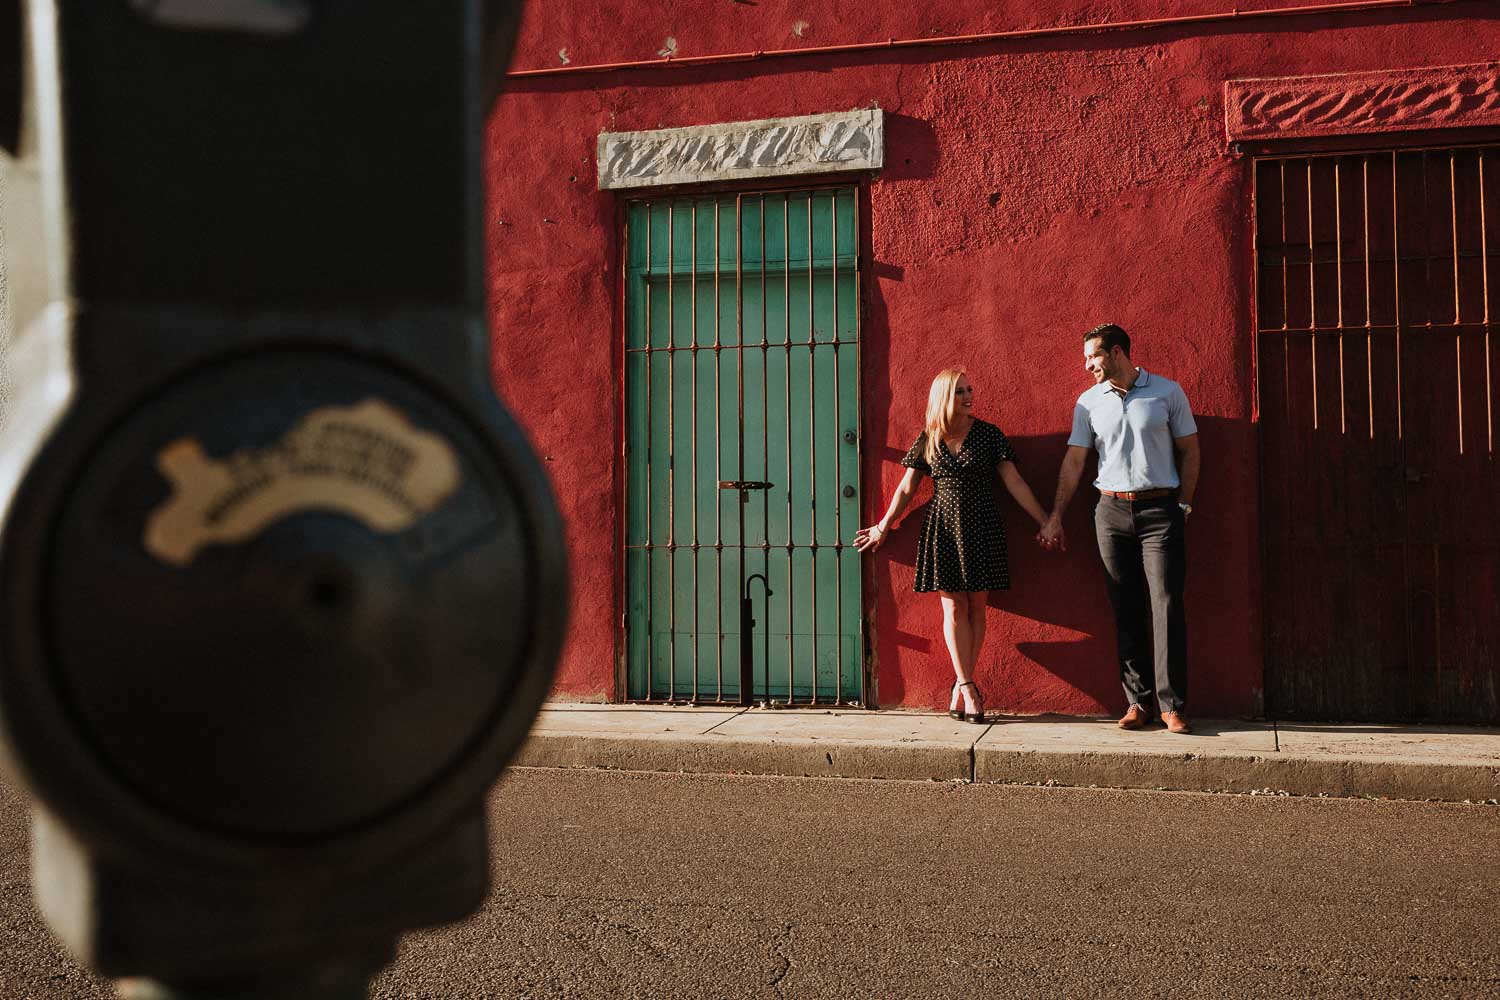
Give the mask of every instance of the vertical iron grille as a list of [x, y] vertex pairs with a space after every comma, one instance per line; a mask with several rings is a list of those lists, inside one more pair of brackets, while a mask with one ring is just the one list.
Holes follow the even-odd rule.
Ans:
[[[859, 558], [851, 543], [859, 513], [859, 276], [856, 190], [843, 188], [688, 196], [634, 202], [627, 208], [625, 314], [625, 696], [630, 700], [732, 703], [749, 698], [799, 704], [865, 704]], [[742, 607], [748, 593], [753, 621], [747, 662]]]
[[1267, 709], [1283, 717], [1500, 722], [1500, 481], [1496, 475], [1495, 394], [1500, 385], [1495, 327], [1500, 270], [1500, 146], [1264, 158], [1255, 161], [1257, 403], [1262, 443], [1262, 527]]

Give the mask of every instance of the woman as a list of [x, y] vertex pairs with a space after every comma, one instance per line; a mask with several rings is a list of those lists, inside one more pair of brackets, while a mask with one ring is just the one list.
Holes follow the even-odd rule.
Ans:
[[984, 698], [973, 677], [984, 638], [989, 591], [1009, 589], [1005, 531], [996, 500], [993, 477], [996, 471], [1011, 496], [1041, 527], [1048, 518], [1015, 466], [1016, 456], [999, 428], [973, 416], [974, 390], [962, 369], [940, 371], [930, 387], [924, 430], [901, 462], [908, 468], [879, 524], [856, 531], [854, 545], [863, 552], [878, 548], [914, 496], [921, 475], [932, 475], [934, 493], [919, 537], [915, 592], [939, 592], [944, 614], [944, 636], [957, 678], [950, 695], [949, 716], [973, 723], [985, 722]]

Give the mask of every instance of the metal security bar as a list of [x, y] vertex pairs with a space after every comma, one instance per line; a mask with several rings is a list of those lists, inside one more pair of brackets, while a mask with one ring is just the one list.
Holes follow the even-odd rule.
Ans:
[[630, 700], [834, 704], [866, 703], [859, 558], [851, 543], [859, 514], [858, 196], [852, 187], [673, 198], [632, 203], [627, 210], [625, 370], [625, 694]]
[[1495, 328], [1499, 238], [1500, 148], [1476, 146], [1257, 159], [1255, 163], [1257, 404], [1262, 442], [1262, 525], [1268, 709], [1284, 717], [1500, 721], [1500, 483], [1495, 446], [1495, 394], [1500, 385]]

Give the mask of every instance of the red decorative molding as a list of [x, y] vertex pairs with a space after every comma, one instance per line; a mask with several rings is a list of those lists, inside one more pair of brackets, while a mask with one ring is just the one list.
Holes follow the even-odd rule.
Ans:
[[1300, 77], [1230, 80], [1225, 83], [1226, 129], [1229, 141], [1335, 136], [1477, 126], [1500, 126], [1500, 62], [1481, 64]]

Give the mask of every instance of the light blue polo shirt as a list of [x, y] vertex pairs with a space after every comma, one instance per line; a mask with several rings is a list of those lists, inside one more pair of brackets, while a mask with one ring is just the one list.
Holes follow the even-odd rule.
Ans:
[[1174, 455], [1174, 440], [1197, 433], [1197, 427], [1187, 399], [1179, 383], [1139, 368], [1135, 384], [1124, 395], [1107, 381], [1087, 389], [1076, 402], [1068, 446], [1094, 448], [1100, 453], [1095, 488], [1121, 492], [1131, 492], [1157, 488], [1177, 488], [1180, 484]]

